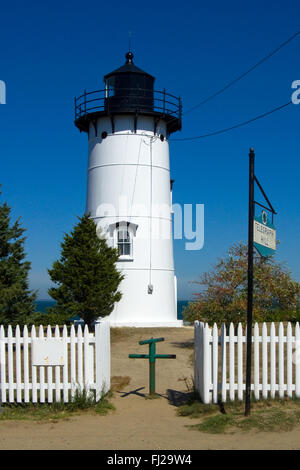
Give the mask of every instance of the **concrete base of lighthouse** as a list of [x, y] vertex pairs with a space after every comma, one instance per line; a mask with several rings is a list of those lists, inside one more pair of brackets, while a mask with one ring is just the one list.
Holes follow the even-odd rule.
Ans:
[[126, 275], [119, 288], [123, 294], [120, 302], [116, 303], [113, 312], [107, 317], [112, 327], [138, 327], [143, 328], [152, 327], [183, 327], [183, 321], [177, 319], [177, 281], [173, 270], [152, 270], [152, 276], [153, 292], [148, 294], [149, 271], [140, 269], [134, 270], [122, 268], [122, 272]]

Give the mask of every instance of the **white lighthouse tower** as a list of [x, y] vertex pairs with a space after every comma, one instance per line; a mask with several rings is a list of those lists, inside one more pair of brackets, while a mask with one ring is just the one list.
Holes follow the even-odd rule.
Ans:
[[86, 213], [90, 214], [110, 245], [119, 249], [118, 269], [123, 272], [125, 277], [121, 284], [122, 298], [109, 317], [112, 326], [182, 326], [182, 321], [177, 320], [177, 288], [174, 270], [172, 232], [172, 185], [170, 177], [169, 152], [168, 139], [171, 133], [181, 129], [181, 100], [163, 91], [154, 91], [154, 77], [133, 65], [133, 53], [127, 52], [125, 65], [104, 76], [105, 89], [85, 93], [75, 100], [75, 124], [79, 130], [88, 133], [88, 167]]

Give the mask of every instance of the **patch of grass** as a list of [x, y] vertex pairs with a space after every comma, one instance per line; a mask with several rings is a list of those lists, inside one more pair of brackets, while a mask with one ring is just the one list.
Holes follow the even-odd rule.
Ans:
[[67, 404], [62, 403], [62, 405], [66, 407], [67, 410], [71, 412], [76, 411], [80, 411], [90, 409], [94, 407], [96, 403], [95, 398], [93, 393], [87, 392], [84, 388], [82, 391], [78, 390], [75, 391], [75, 394], [73, 398], [70, 403], [65, 403]]
[[270, 408], [271, 409], [262, 409], [253, 414], [248, 417], [241, 417], [237, 416], [235, 421], [233, 424], [243, 431], [246, 431], [254, 428], [258, 431], [288, 431], [293, 429], [300, 421], [300, 416], [299, 412], [295, 414], [291, 412], [287, 412], [287, 410], [283, 410]]
[[233, 425], [233, 420], [232, 416], [224, 414], [218, 414], [220, 415], [215, 415], [207, 418], [202, 421], [201, 423], [194, 426], [190, 426], [190, 428], [197, 428], [199, 431], [208, 433], [213, 434], [218, 434], [225, 433], [226, 430]]
[[109, 411], [111, 411], [115, 410], [115, 406], [104, 396], [96, 403], [94, 407], [94, 411], [99, 414], [104, 415], [108, 414]]
[[0, 411], [0, 421], [11, 420], [19, 420], [42, 421], [56, 421], [59, 419], [66, 419], [70, 417], [72, 413], [65, 408], [59, 403], [47, 404], [33, 404], [29, 403], [27, 404], [6, 404], [1, 406]]
[[67, 419], [77, 413], [89, 411], [104, 415], [110, 411], [115, 409], [114, 405], [109, 400], [111, 395], [110, 393], [103, 395], [101, 399], [97, 401], [95, 399], [94, 394], [86, 392], [85, 390], [81, 391], [77, 390], [73, 398], [69, 403], [59, 402], [40, 404], [42, 403], [37, 403], [3, 404], [0, 408], [0, 421], [9, 420], [53, 421], [56, 421], [60, 419]]
[[179, 407], [177, 412], [179, 416], [188, 416], [192, 418], [197, 418], [210, 414], [214, 414], [216, 413], [216, 409], [215, 405], [205, 405], [199, 401], [193, 401], [180, 407]]
[[260, 432], [279, 432], [290, 431], [296, 426], [300, 424], [300, 399], [284, 399], [280, 399], [253, 401], [250, 416], [244, 417], [244, 406], [243, 402], [230, 402], [220, 405], [206, 405], [197, 400], [178, 408], [178, 416], [188, 416], [191, 418], [200, 418], [200, 422], [195, 425], [187, 426], [190, 428], [199, 430], [199, 431], [213, 434], [222, 433], [233, 433], [241, 431], [246, 432], [253, 430]]

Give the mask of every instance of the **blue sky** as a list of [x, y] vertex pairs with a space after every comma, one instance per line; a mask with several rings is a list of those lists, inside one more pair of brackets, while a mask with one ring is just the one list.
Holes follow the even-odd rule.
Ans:
[[[47, 270], [60, 253], [60, 243], [65, 232], [69, 232], [85, 209], [87, 150], [86, 135], [80, 134], [73, 124], [73, 99], [85, 88], [91, 90], [101, 88], [103, 75], [123, 64], [128, 45], [128, 31], [132, 31], [132, 47], [136, 64], [156, 77], [156, 89], [164, 88], [171, 93], [182, 97], [185, 111], [246, 70], [299, 29], [300, 5], [297, 1], [206, 2], [192, 1], [187, 2], [171, 1], [149, 3], [116, 1], [112, 3], [92, 0], [85, 4], [78, 1], [13, 2], [1, 6], [1, 28], [0, 33], [1, 55], [0, 79], [7, 83], [7, 105], [0, 105], [0, 180], [4, 198], [13, 209], [13, 217], [20, 216], [27, 233], [26, 250], [32, 265], [30, 277], [31, 287], [39, 290], [39, 298], [47, 298], [48, 279]], [[256, 172], [278, 213], [275, 220], [280, 241], [276, 259], [287, 263], [295, 278], [300, 281], [299, 244], [300, 221], [299, 212], [299, 175], [300, 165], [299, 134], [300, 105], [293, 105], [269, 117], [228, 133], [198, 141], [170, 143], [172, 176], [175, 180], [173, 200], [179, 203], [205, 203], [205, 246], [198, 252], [184, 250], [184, 240], [174, 242], [175, 268], [179, 283], [179, 299], [189, 298], [198, 288], [191, 283], [203, 272], [211, 269], [217, 258], [223, 256], [232, 243], [247, 239], [248, 173], [248, 149], [253, 146], [256, 152]], [[291, 82], [300, 78], [299, 56], [300, 41], [299, 37], [236, 85], [200, 108], [184, 116], [182, 132], [172, 138], [189, 137], [231, 126], [289, 101], [292, 92]]]

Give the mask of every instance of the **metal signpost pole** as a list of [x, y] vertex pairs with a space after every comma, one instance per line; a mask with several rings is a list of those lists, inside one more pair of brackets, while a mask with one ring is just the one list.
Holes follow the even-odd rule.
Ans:
[[248, 288], [247, 311], [247, 339], [246, 368], [246, 385], [245, 408], [245, 416], [250, 415], [251, 401], [251, 378], [252, 332], [252, 320], [253, 298], [253, 250], [254, 214], [254, 183], [255, 179], [254, 172], [254, 163], [255, 155], [252, 147], [249, 154], [249, 205], [248, 240]]

